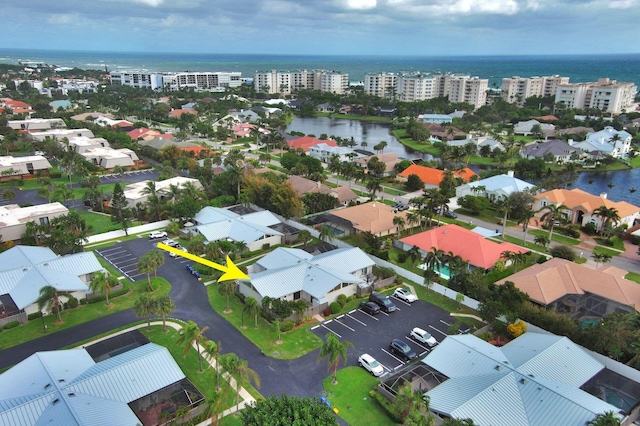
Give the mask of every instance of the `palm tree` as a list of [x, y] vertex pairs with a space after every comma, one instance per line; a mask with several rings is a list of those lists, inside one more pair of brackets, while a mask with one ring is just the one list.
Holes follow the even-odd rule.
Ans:
[[547, 247], [550, 241], [548, 237], [543, 235], [539, 235], [534, 237], [534, 243], [543, 247]]
[[440, 269], [443, 264], [445, 254], [443, 250], [438, 249], [435, 247], [431, 247], [431, 251], [427, 252], [424, 259], [425, 265], [427, 269], [435, 270], [437, 269], [438, 274], [440, 273]]
[[151, 330], [150, 323], [150, 315], [154, 312], [155, 306], [155, 299], [149, 294], [144, 293], [139, 295], [134, 302], [133, 311], [137, 317], [146, 317], [148, 324], [148, 330]]
[[620, 217], [617, 209], [613, 207], [609, 208], [603, 205], [593, 210], [593, 215], [595, 215], [601, 219], [601, 223], [600, 230], [601, 235], [608, 237], [611, 223], [615, 224], [619, 222], [621, 218]]
[[502, 221], [503, 228], [502, 233], [502, 238], [505, 239], [506, 229], [508, 215], [511, 210], [510, 198], [506, 195], [496, 200], [495, 201], [496, 213], [503, 212], [504, 214]]
[[[423, 417], [428, 421], [419, 423], [419, 424], [430, 425], [435, 424], [435, 419], [431, 416], [426, 417], [429, 407], [429, 399], [419, 391], [418, 392], [414, 391], [410, 382], [406, 381], [396, 396], [392, 404], [397, 407], [401, 413], [404, 421], [410, 416], [412, 420]], [[413, 420], [410, 424], [417, 424]]]
[[599, 414], [592, 420], [587, 422], [587, 426], [620, 426], [621, 422], [620, 420], [613, 411], [607, 411], [607, 412]]
[[336, 378], [338, 365], [341, 358], [345, 363], [347, 359], [347, 348], [355, 346], [349, 341], [340, 342], [337, 336], [332, 333], [327, 333], [325, 341], [321, 348], [318, 356], [318, 360], [327, 358], [328, 362], [328, 369], [332, 369], [332, 382], [335, 386], [337, 382]]
[[149, 254], [153, 252], [151, 251], [144, 255], [140, 258], [137, 264], [137, 269], [142, 273], [146, 274], [148, 279], [148, 284], [150, 291], [154, 291], [153, 287], [150, 280], [150, 274], [156, 270], [155, 265], [153, 257]]
[[308, 230], [304, 229], [299, 231], [297, 239], [298, 240], [303, 243], [302, 244], [305, 249], [307, 247], [307, 243], [312, 239], [312, 235], [311, 234]]
[[610, 254], [606, 253], [601, 253], [595, 252], [591, 255], [594, 260], [596, 264], [596, 270], [598, 267], [599, 262], [603, 265], [611, 261], [612, 257]]
[[400, 235], [405, 225], [405, 220], [400, 216], [394, 216], [393, 220], [393, 224], [396, 225], [397, 229], [397, 238], [400, 238]]
[[258, 374], [248, 366], [248, 362], [245, 360], [239, 359], [235, 353], [230, 353], [223, 356], [221, 360], [221, 363], [226, 371], [236, 380], [236, 406], [238, 403], [239, 392], [242, 384], [253, 381], [256, 386], [260, 388], [260, 378]]
[[116, 277], [107, 274], [103, 272], [99, 271], [95, 275], [89, 284], [89, 289], [93, 292], [97, 292], [104, 293], [106, 300], [106, 304], [109, 305], [109, 293], [111, 288], [118, 285], [118, 281]]
[[153, 250], [148, 253], [150, 259], [151, 259], [154, 269], [154, 277], [157, 278], [157, 269], [163, 265], [165, 261], [164, 253], [158, 250]]
[[322, 225], [320, 229], [319, 238], [323, 241], [329, 241], [333, 240], [333, 233], [331, 229], [328, 225]]
[[153, 313], [161, 316], [163, 323], [163, 332], [167, 333], [166, 322], [166, 315], [169, 315], [175, 308], [175, 304], [173, 300], [167, 295], [158, 295], [154, 300]]
[[371, 200], [375, 200], [375, 194], [381, 190], [382, 190], [382, 179], [376, 178], [372, 178], [367, 182], [366, 189], [370, 192], [371, 196]]
[[198, 358], [200, 367], [199, 372], [203, 371], [201, 354], [200, 347], [200, 343], [204, 338], [203, 333], [209, 329], [208, 325], [200, 329], [194, 321], [188, 321], [186, 325], [180, 330], [179, 336], [176, 342], [179, 345], [183, 345], [184, 349], [183, 356], [186, 357], [187, 353], [194, 343], [196, 344]]
[[412, 265], [418, 260], [422, 258], [420, 250], [418, 246], [412, 246], [410, 250], [407, 252], [407, 256], [410, 260]]
[[69, 292], [59, 292], [55, 287], [51, 286], [45, 286], [40, 289], [38, 298], [36, 301], [39, 310], [42, 310], [44, 306], [48, 310], [50, 310], [56, 315], [57, 321], [61, 321], [60, 306], [61, 305], [60, 298], [62, 296], [69, 296]]
[[[221, 342], [215, 342], [211, 340], [207, 340], [203, 342], [203, 348], [204, 356], [209, 360], [213, 359], [215, 362], [215, 368], [217, 373], [221, 370], [218, 362], [218, 358], [220, 354], [221, 346]], [[216, 374], [216, 389], [219, 389], [219, 383], [218, 378], [220, 374]]]
[[259, 310], [260, 306], [256, 299], [254, 297], [250, 296], [245, 299], [245, 310], [254, 316], [254, 328], [258, 329], [258, 325], [257, 323]]
[[553, 230], [555, 223], [555, 221], [561, 217], [561, 212], [565, 209], [561, 202], [559, 205], [550, 204], [542, 208], [541, 211], [547, 210], [541, 217], [542, 222], [547, 222], [549, 229], [549, 233], [548, 240], [552, 242]]
[[230, 313], [229, 302], [229, 296], [235, 293], [236, 286], [235, 281], [227, 280], [229, 281], [224, 281], [218, 282], [218, 293], [226, 297], [226, 304], [225, 313]]
[[536, 212], [532, 210], [528, 209], [523, 211], [521, 216], [517, 223], [518, 225], [522, 225], [522, 229], [524, 233], [523, 245], [524, 244], [526, 243], [529, 223], [532, 218], [535, 217]]

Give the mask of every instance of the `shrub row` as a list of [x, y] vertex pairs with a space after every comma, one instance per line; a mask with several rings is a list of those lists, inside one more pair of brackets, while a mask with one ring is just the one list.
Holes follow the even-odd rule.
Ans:
[[280, 324], [280, 331], [282, 332], [286, 332], [290, 331], [294, 328], [295, 324], [294, 320], [290, 319], [283, 321]]
[[[129, 292], [129, 288], [127, 284], [123, 282], [123, 288], [120, 290], [114, 291], [109, 294], [109, 298], [112, 299], [117, 297], [128, 293]], [[90, 304], [99, 303], [97, 302], [105, 301], [106, 297], [104, 295], [101, 295], [90, 298], [87, 303]]]
[[389, 401], [375, 390], [369, 391], [369, 395], [378, 405], [391, 419], [394, 422], [401, 425], [404, 421], [401, 414], [392, 404], [390, 401]]
[[37, 312], [32, 313], [27, 316], [29, 317], [27, 317], [29, 321], [35, 319], [41, 318], [43, 315], [41, 311], [37, 311]]
[[17, 321], [11, 321], [3, 326], [4, 329], [9, 329], [14, 328], [20, 325], [21, 324]]

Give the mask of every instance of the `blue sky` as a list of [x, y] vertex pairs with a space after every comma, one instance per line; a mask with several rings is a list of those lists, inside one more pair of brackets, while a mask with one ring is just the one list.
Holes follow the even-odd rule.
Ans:
[[12, 0], [0, 2], [0, 16], [4, 17], [0, 47], [75, 50], [229, 53], [320, 54], [464, 55], [639, 53], [640, 0]]

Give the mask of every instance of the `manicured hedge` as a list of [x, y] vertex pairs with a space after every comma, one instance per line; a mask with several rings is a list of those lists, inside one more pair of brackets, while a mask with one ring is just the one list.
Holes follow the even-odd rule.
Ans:
[[17, 321], [13, 321], [4, 325], [3, 329], [11, 329], [19, 326], [21, 324]]
[[43, 315], [41, 311], [37, 311], [37, 312], [32, 313], [27, 316], [28, 320], [31, 320], [41, 318]]
[[[129, 293], [129, 289], [126, 283], [123, 283], [123, 289], [112, 292], [109, 294], [109, 298], [112, 299], [119, 296]], [[92, 304], [104, 301], [106, 301], [106, 297], [103, 295], [99, 295], [101, 296], [96, 296], [89, 299], [88, 300], [88, 304]]]
[[398, 411], [387, 399], [376, 391], [372, 390], [368, 392], [370, 396], [395, 423], [399, 424], [403, 423], [402, 415]]

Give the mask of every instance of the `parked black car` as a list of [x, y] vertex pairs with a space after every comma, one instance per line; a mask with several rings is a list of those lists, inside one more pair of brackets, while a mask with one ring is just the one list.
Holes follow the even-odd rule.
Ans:
[[380, 311], [380, 307], [376, 304], [372, 302], [361, 302], [359, 308], [361, 310], [368, 314], [373, 315], [377, 315]]
[[383, 295], [377, 292], [372, 292], [369, 298], [369, 301], [374, 303], [378, 305], [383, 312], [388, 313], [395, 311], [397, 308], [395, 304], [391, 301], [389, 297]]
[[393, 339], [390, 345], [390, 349], [391, 353], [395, 354], [407, 361], [417, 358], [417, 354], [407, 344], [402, 341], [398, 339]]

